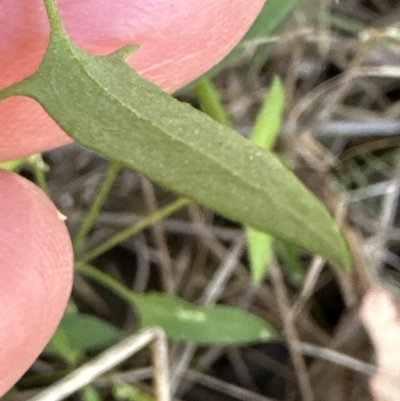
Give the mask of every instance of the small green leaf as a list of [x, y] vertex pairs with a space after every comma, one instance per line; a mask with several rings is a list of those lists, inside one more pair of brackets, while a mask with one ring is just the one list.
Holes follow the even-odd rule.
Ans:
[[73, 347], [78, 350], [83, 351], [101, 348], [108, 346], [120, 338], [120, 334], [119, 330], [107, 322], [98, 318], [97, 317], [85, 314], [77, 314], [73, 315], [67, 315], [63, 318], [62, 323], [63, 326]]
[[[254, 143], [266, 149], [272, 149], [280, 130], [282, 122], [285, 102], [284, 90], [283, 85], [279, 77], [275, 75], [270, 89], [262, 106], [257, 116], [255, 125], [252, 132], [251, 137]], [[251, 227], [246, 227], [248, 251], [253, 283], [256, 285], [260, 284], [265, 275], [271, 259], [273, 238], [267, 233], [254, 229]]]
[[298, 0], [268, 0], [265, 4], [257, 18], [242, 40], [241, 43], [261, 37], [266, 37], [274, 33], [285, 20], [289, 14], [297, 4]]
[[134, 304], [141, 314], [141, 327], [161, 326], [169, 338], [174, 340], [198, 343], [227, 344], [236, 344], [254, 342], [264, 342], [275, 336], [275, 331], [262, 319], [241, 309], [222, 305], [204, 306], [196, 306], [176, 297], [166, 294], [150, 293], [143, 296], [133, 298]]
[[306, 276], [307, 270], [301, 259], [301, 253], [299, 249], [294, 245], [285, 243], [281, 241], [277, 240], [274, 243], [274, 250], [277, 258], [288, 272], [291, 279], [298, 286], [302, 285]]
[[250, 227], [246, 227], [247, 245], [249, 262], [251, 271], [252, 280], [254, 285], [259, 285], [262, 281], [266, 273], [271, 260], [272, 254], [272, 249], [273, 237], [267, 233], [254, 229]]
[[90, 385], [83, 388], [80, 393], [82, 401], [102, 401], [102, 397], [99, 392], [96, 388]]
[[273, 80], [264, 102], [257, 116], [254, 128], [251, 134], [251, 139], [258, 145], [266, 149], [272, 149], [280, 130], [282, 122], [285, 103], [285, 99], [284, 88], [282, 82], [278, 76], [274, 76]]
[[214, 85], [210, 79], [204, 79], [200, 80], [194, 89], [194, 91], [198, 99], [201, 103], [202, 109], [205, 113], [218, 122], [229, 127], [233, 126], [226, 109], [222, 103], [220, 96], [217, 89]]
[[51, 342], [47, 348], [47, 352], [56, 352], [72, 363], [76, 362], [77, 358], [89, 350], [103, 348], [115, 342], [120, 338], [120, 334], [119, 330], [105, 321], [93, 316], [79, 313], [67, 313], [63, 318]]
[[71, 343], [68, 334], [67, 335], [64, 325], [60, 324], [57, 329], [48, 345], [45, 347], [44, 353], [56, 354], [66, 362], [69, 366], [74, 366], [82, 355], [81, 351], [74, 348]]
[[142, 327], [160, 326], [164, 329], [168, 337], [173, 340], [201, 343], [228, 344], [233, 344], [253, 342], [263, 342], [275, 336], [275, 332], [269, 324], [258, 317], [250, 313], [237, 308], [219, 305], [207, 306], [196, 306], [172, 295], [155, 293], [138, 294], [125, 287], [117, 281], [92, 266], [78, 261], [76, 268], [77, 271], [95, 280], [113, 291], [135, 307], [140, 315]]
[[159, 184], [199, 202], [232, 219], [296, 244], [345, 266], [350, 265], [350, 258], [344, 241], [337, 226], [326, 209], [273, 154], [255, 145], [232, 130], [213, 121], [210, 117], [186, 104], [178, 102], [155, 85], [142, 78], [123, 61], [135, 47], [127, 46], [108, 56], [93, 56], [80, 49], [69, 40], [64, 30], [53, 0], [46, 0], [51, 30], [49, 45], [41, 65], [32, 76], [0, 92], [0, 100], [15, 95], [28, 96], [37, 100], [62, 129], [77, 141], [107, 158], [137, 170]]
[[123, 382], [119, 380], [113, 384], [112, 392], [114, 397], [117, 401], [155, 401], [155, 399], [149, 395], [141, 391], [137, 388], [127, 383]]
[[19, 172], [22, 167], [26, 162], [26, 159], [24, 158], [18, 158], [20, 159], [15, 159], [3, 162], [0, 163], [0, 168], [16, 172]]

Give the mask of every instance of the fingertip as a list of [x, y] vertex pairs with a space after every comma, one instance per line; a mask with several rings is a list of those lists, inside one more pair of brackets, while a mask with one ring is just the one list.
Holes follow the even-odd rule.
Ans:
[[72, 284], [73, 262], [73, 254], [70, 238], [65, 224], [60, 217], [57, 209], [47, 196], [31, 182], [9, 171], [0, 170], [0, 321], [0, 395], [8, 391], [32, 364], [50, 339], [60, 320], [68, 300]]

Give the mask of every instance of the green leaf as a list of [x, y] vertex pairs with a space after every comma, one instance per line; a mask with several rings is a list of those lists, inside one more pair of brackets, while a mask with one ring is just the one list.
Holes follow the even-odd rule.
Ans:
[[[272, 149], [280, 130], [282, 122], [285, 102], [285, 98], [283, 85], [279, 77], [275, 75], [270, 89], [262, 106], [257, 116], [255, 125], [252, 132], [251, 137], [252, 141], [261, 147], [268, 149]], [[253, 283], [256, 285], [260, 284], [267, 271], [271, 259], [273, 238], [267, 233], [254, 229], [251, 227], [246, 227], [249, 260], [251, 269]]]
[[20, 170], [26, 162], [26, 158], [18, 158], [20, 159], [15, 159], [3, 162], [0, 163], [0, 168], [16, 172], [19, 172]]
[[256, 122], [251, 134], [251, 139], [258, 145], [266, 149], [271, 149], [275, 142], [281, 128], [285, 103], [285, 97], [283, 84], [281, 80], [277, 75], [273, 79], [270, 90], [269, 90], [262, 106], [256, 118]]
[[89, 350], [103, 348], [115, 342], [120, 338], [120, 334], [119, 330], [105, 321], [91, 315], [76, 313], [67, 313], [63, 318], [51, 342], [47, 348], [47, 352], [56, 352], [73, 364], [82, 354]]
[[116, 341], [120, 336], [119, 330], [107, 322], [98, 318], [97, 317], [85, 314], [75, 314], [73, 315], [67, 315], [63, 318], [62, 323], [64, 329], [67, 334], [71, 344], [76, 349], [82, 351], [106, 347]]
[[30, 77], [0, 92], [0, 100], [13, 95], [25, 95], [37, 100], [62, 129], [77, 141], [107, 158], [137, 170], [159, 184], [199, 202], [232, 219], [296, 244], [346, 266], [350, 265], [350, 258], [344, 241], [337, 226], [325, 208], [273, 154], [260, 148], [230, 129], [217, 123], [203, 113], [175, 100], [155, 85], [142, 78], [123, 61], [133, 50], [135, 46], [127, 46], [108, 56], [93, 56], [81, 50], [69, 40], [64, 30], [53, 1], [45, 0], [51, 27], [49, 46], [39, 69]]
[[143, 296], [134, 296], [134, 303], [141, 316], [141, 327], [161, 326], [169, 338], [174, 340], [198, 343], [229, 344], [236, 344], [254, 342], [264, 342], [275, 337], [275, 331], [262, 319], [241, 309], [222, 305], [202, 306], [196, 306], [176, 297], [166, 294], [150, 293]]
[[155, 398], [141, 391], [136, 387], [124, 382], [118, 380], [113, 383], [112, 391], [114, 398], [118, 401], [155, 401]]
[[90, 385], [85, 387], [80, 391], [81, 399], [84, 401], [102, 401], [102, 397], [99, 392], [96, 388]]
[[271, 260], [272, 255], [272, 251], [273, 237], [267, 233], [254, 229], [251, 227], [246, 227], [247, 245], [248, 255], [251, 272], [252, 280], [254, 285], [259, 285], [262, 281], [266, 273]]
[[208, 115], [216, 121], [220, 123], [229, 127], [234, 127], [231, 121], [227, 111], [223, 104], [220, 96], [217, 89], [214, 85], [210, 79], [204, 79], [199, 81], [197, 85], [194, 89], [196, 95], [201, 104], [202, 110]]
[[60, 324], [57, 329], [48, 345], [45, 347], [44, 353], [56, 354], [66, 362], [69, 366], [74, 366], [82, 355], [81, 351], [74, 348], [71, 343], [68, 335], [63, 324]]
[[243, 43], [247, 41], [262, 37], [266, 37], [274, 33], [286, 19], [289, 14], [297, 4], [298, 0], [268, 0], [265, 4], [252, 26], [243, 38], [241, 42]]
[[86, 263], [77, 262], [76, 271], [90, 277], [113, 291], [135, 307], [140, 315], [142, 327], [148, 327], [159, 326], [163, 328], [169, 338], [173, 340], [201, 343], [226, 344], [235, 344], [253, 342], [263, 342], [275, 336], [275, 332], [269, 324], [255, 315], [237, 308], [219, 305], [207, 306], [196, 306], [172, 295], [155, 293], [138, 294], [127, 288], [114, 279]]
[[285, 243], [279, 240], [274, 242], [274, 250], [277, 258], [284, 267], [287, 272], [288, 272], [291, 279], [298, 286], [302, 285], [306, 276], [307, 271], [306, 267], [303, 263], [301, 257], [301, 253], [299, 249], [294, 245]]

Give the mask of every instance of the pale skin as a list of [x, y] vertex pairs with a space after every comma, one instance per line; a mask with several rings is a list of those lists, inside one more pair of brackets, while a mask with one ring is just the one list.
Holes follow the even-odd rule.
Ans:
[[[249, 27], [264, 4], [264, 0], [173, 0], [87, 0], [58, 0], [59, 9], [67, 30], [72, 39], [85, 50], [98, 54], [107, 54], [128, 43], [139, 43], [141, 48], [127, 60], [143, 75], [171, 92], [186, 84], [210, 68], [232, 49]], [[8, 344], [0, 348], [0, 396], [9, 390], [33, 362], [51, 337], [63, 313], [72, 286], [73, 256], [69, 235], [62, 218], [52, 203], [40, 189], [15, 174], [0, 170], [0, 344]], [[0, 89], [18, 81], [34, 72], [41, 60], [48, 40], [48, 25], [42, 0], [2, 0], [0, 18]], [[0, 161], [28, 155], [68, 143], [70, 139], [32, 99], [14, 97], [0, 103]]]
[[376, 401], [395, 401], [399, 399], [400, 389], [400, 365], [399, 361], [400, 355], [400, 313], [399, 300], [388, 290], [382, 287], [374, 286], [368, 292], [364, 298], [360, 313], [361, 318], [369, 334], [375, 349], [376, 361], [379, 369], [378, 374], [370, 380], [370, 387]]

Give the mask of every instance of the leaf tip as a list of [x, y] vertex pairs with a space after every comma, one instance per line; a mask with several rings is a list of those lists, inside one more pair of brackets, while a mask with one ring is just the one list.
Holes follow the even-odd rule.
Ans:
[[350, 272], [352, 267], [353, 261], [347, 242], [340, 231], [338, 233], [339, 237], [339, 241], [337, 241], [337, 244], [333, 251], [335, 254], [330, 257], [331, 262], [335, 263], [345, 270], [345, 271]]
[[353, 261], [350, 253], [346, 244], [344, 244], [344, 248], [342, 252], [341, 259], [339, 262], [340, 266], [341, 266], [348, 272], [350, 272], [352, 267]]
[[113, 56], [119, 59], [126, 60], [129, 56], [140, 48], [140, 45], [136, 44], [128, 44], [119, 49], [112, 53], [112, 57]]
[[276, 337], [276, 333], [274, 331], [267, 327], [266, 327], [262, 329], [259, 334], [259, 340], [263, 341], [264, 342]]

